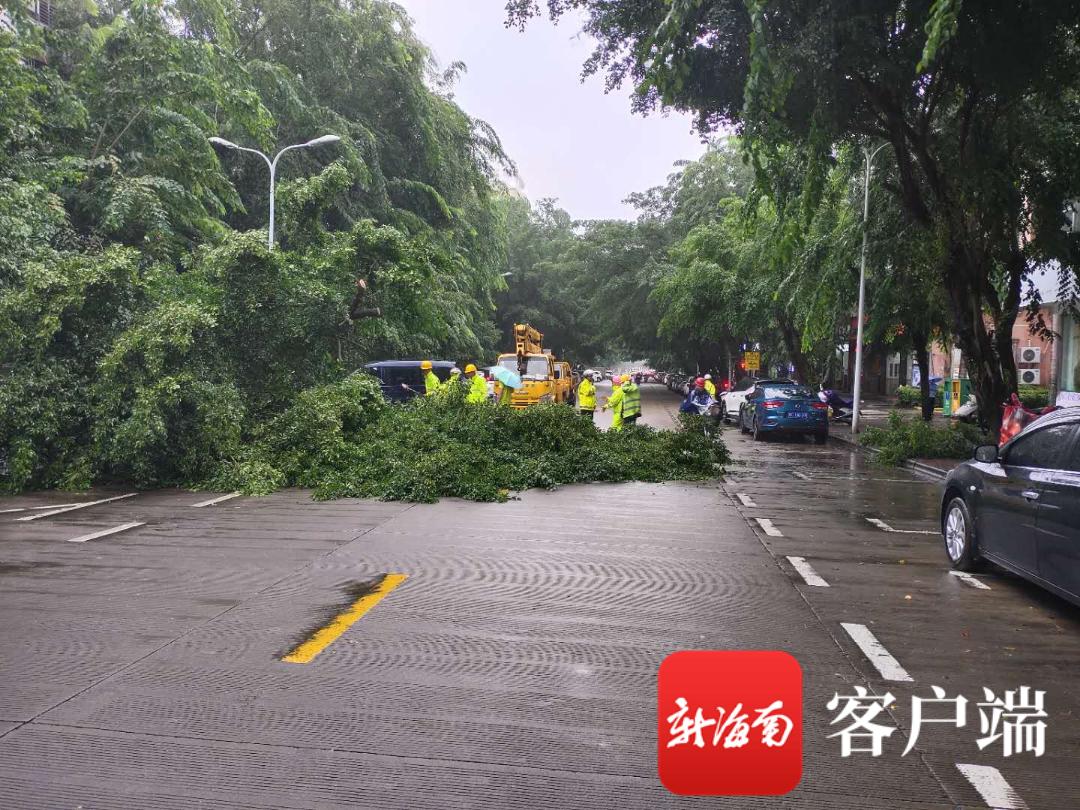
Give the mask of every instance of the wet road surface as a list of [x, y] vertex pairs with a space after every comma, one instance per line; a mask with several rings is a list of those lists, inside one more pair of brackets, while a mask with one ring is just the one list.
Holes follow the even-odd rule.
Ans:
[[[937, 484], [872, 464], [843, 446], [779, 441], [755, 443], [729, 428], [723, 434], [735, 457], [724, 482], [574, 486], [552, 492], [532, 491], [507, 504], [442, 503], [416, 506], [355, 500], [315, 503], [299, 490], [201, 505], [227, 493], [109, 491], [83, 497], [52, 493], [0, 498], [0, 522], [0, 808], [630, 807], [945, 808], [999, 806], [1078, 806], [1080, 612], [1013, 577], [992, 570], [977, 575], [982, 589], [947, 573], [936, 531]], [[785, 798], [692, 799], [670, 795], [656, 779], [656, 669], [667, 653], [682, 649], [783, 649], [801, 661], [805, 680], [805, 769], [802, 784]], [[999, 743], [980, 752], [977, 704], [985, 686], [999, 693], [1023, 685], [1046, 690], [1046, 755], [1002, 757]], [[898, 727], [881, 758], [841, 756], [827, 700], [858, 686], [897, 698], [888, 716]], [[933, 684], [971, 700], [967, 729], [926, 726], [915, 750], [901, 758], [910, 725], [910, 696], [930, 697]], [[647, 385], [643, 397], [647, 421], [663, 427], [678, 404], [665, 390]], [[282, 661], [302, 649], [308, 663]], [[957, 767], [991, 766], [995, 774]], [[865, 632], [881, 645], [865, 649]]]

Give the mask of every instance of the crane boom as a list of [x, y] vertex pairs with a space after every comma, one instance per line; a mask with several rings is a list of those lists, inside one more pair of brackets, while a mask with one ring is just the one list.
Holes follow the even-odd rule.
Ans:
[[543, 334], [529, 324], [514, 324], [515, 352], [519, 359], [523, 359], [527, 354], [539, 354], [543, 353], [542, 346]]

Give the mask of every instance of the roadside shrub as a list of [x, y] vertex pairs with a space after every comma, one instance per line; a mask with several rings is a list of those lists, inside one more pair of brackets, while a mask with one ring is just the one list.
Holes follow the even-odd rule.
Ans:
[[889, 465], [898, 465], [911, 458], [952, 458], [961, 459], [970, 457], [976, 445], [995, 442], [992, 438], [984, 436], [978, 428], [972, 425], [956, 422], [944, 427], [938, 427], [919, 418], [904, 419], [898, 411], [889, 413], [888, 427], [868, 427], [860, 439], [861, 443], [879, 450], [877, 461]]
[[1018, 396], [1021, 402], [1026, 408], [1034, 410], [1044, 408], [1049, 404], [1049, 389], [1039, 386], [1020, 386], [1018, 389]]
[[897, 392], [897, 401], [899, 406], [909, 408], [921, 406], [921, 391], [920, 387], [903, 385], [898, 387]]

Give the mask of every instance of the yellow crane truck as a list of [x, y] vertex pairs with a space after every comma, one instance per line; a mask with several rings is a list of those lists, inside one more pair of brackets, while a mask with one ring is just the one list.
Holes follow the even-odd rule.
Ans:
[[[513, 328], [514, 334], [515, 352], [500, 354], [497, 363], [522, 377], [523, 386], [512, 393], [511, 407], [520, 408], [543, 402], [569, 402], [573, 396], [570, 363], [554, 360], [551, 351], [542, 347], [543, 334], [528, 324], [515, 324]], [[497, 395], [502, 385], [496, 384]]]

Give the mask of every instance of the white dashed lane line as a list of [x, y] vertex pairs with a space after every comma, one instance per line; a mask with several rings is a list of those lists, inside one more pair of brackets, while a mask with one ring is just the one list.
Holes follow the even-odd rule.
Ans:
[[877, 518], [867, 517], [866, 520], [886, 532], [899, 533], [916, 534], [935, 535], [939, 532], [930, 530], [913, 530], [895, 529], [882, 520]]
[[67, 542], [81, 543], [129, 530], [146, 524], [143, 522], [132, 522], [73, 538], [69, 538]]
[[770, 519], [764, 518], [755, 518], [755, 520], [760, 526], [766, 535], [773, 537], [784, 537], [781, 531], [775, 527]]
[[803, 473], [795, 471], [795, 472], [791, 473], [796, 477], [801, 479], [807, 481], [811, 480], [809, 476], [808, 476]]
[[991, 590], [990, 586], [984, 583], [972, 575], [966, 572], [954, 570], [948, 572], [953, 576], [959, 579], [970, 586], [979, 589]]
[[0, 514], [17, 513], [28, 511], [33, 511], [83, 506], [86, 502], [71, 504], [53, 504], [45, 506], [37, 506], [16, 508], [0, 509]]
[[18, 518], [15, 519], [21, 522], [37, 520], [55, 515], [72, 511], [79, 509], [106, 503], [124, 499], [136, 496], [139, 493], [129, 493], [124, 495], [116, 496], [99, 500], [66, 506], [53, 509], [29, 516]]
[[737, 497], [744, 506], [750, 508], [755, 508], [756, 504], [749, 495], [741, 493], [737, 493]]
[[829, 583], [822, 578], [803, 557], [795, 556], [787, 556], [787, 559], [808, 585], [818, 587], [829, 587]]
[[972, 785], [989, 807], [995, 810], [1027, 810], [1027, 806], [997, 768], [990, 766], [967, 764], [957, 764], [957, 768]]
[[214, 505], [240, 496], [240, 492], [234, 492], [229, 494], [221, 496], [208, 500], [193, 504], [192, 508], [200, 508]]
[[841, 623], [842, 627], [885, 680], [895, 681], [912, 682], [915, 681], [900, 664], [885, 648], [865, 625], [852, 623]]

